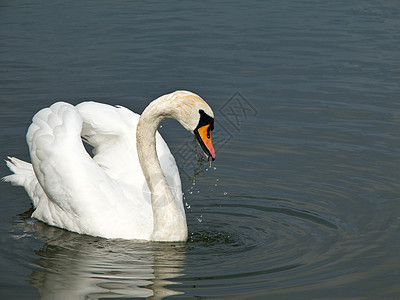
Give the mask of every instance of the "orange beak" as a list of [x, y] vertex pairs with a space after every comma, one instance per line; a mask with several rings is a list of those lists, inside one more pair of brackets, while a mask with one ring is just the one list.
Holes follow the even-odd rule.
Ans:
[[197, 133], [196, 135], [199, 142], [208, 160], [213, 159], [211, 160], [215, 160], [215, 151], [212, 144], [211, 135], [210, 124], [208, 124], [197, 129]]

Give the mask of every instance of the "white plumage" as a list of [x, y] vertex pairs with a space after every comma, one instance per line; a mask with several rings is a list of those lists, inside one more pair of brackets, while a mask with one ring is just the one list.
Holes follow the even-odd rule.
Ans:
[[[38, 112], [34, 117], [27, 133], [27, 138], [32, 164], [10, 157], [6, 164], [14, 174], [6, 176], [4, 180], [24, 187], [31, 199], [35, 208], [32, 216], [48, 224], [79, 233], [110, 238], [140, 239], [149, 240], [185, 240], [187, 236], [186, 218], [182, 200], [181, 183], [177, 166], [168, 146], [156, 130], [160, 121], [165, 117], [174, 117], [194, 132], [194, 124], [198, 124], [199, 116], [193, 112], [203, 109], [213, 118], [213, 112], [200, 97], [190, 92], [180, 91], [161, 97], [151, 103], [143, 114], [140, 131], [138, 124], [140, 116], [121, 106], [114, 107], [109, 105], [92, 102], [85, 102], [75, 106], [60, 101]], [[82, 138], [93, 147], [93, 159], [86, 151], [82, 142]], [[192, 113], [188, 113], [186, 108], [182, 110], [182, 103], [185, 107], [196, 106]], [[143, 146], [137, 148], [137, 139]], [[190, 118], [197, 119], [191, 122]], [[145, 173], [148, 178], [146, 183]]]

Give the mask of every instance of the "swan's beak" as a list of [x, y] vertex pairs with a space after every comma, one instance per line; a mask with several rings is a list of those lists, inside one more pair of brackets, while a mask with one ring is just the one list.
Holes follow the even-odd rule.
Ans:
[[212, 144], [211, 135], [211, 131], [210, 124], [201, 127], [196, 130], [195, 131], [195, 135], [206, 156], [208, 160], [215, 160], [215, 151]]

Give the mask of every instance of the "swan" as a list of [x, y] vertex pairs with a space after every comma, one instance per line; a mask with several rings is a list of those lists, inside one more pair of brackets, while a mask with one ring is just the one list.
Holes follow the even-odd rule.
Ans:
[[[13, 174], [6, 176], [3, 180], [18, 186], [23, 186], [33, 203], [34, 211], [31, 216], [50, 225], [81, 234], [103, 237], [155, 241], [186, 241], [188, 234], [187, 223], [182, 198], [181, 183], [178, 169], [174, 158], [165, 142], [157, 131], [160, 122], [165, 118], [175, 118], [186, 129], [195, 135], [208, 160], [215, 160], [215, 153], [210, 136], [214, 126], [214, 114], [210, 107], [200, 96], [188, 91], [177, 91], [160, 97], [150, 103], [140, 116], [124, 107], [92, 102], [84, 102], [76, 106], [63, 102], [58, 102], [36, 113], [28, 130], [26, 137], [31, 159], [31, 164], [14, 157], [8, 157], [6, 163]], [[93, 158], [86, 152], [82, 140], [93, 146]]]

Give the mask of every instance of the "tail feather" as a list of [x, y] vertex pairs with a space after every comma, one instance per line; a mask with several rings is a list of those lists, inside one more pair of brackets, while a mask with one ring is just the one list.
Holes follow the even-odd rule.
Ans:
[[34, 207], [38, 207], [37, 206], [40, 200], [43, 197], [47, 198], [35, 175], [33, 168], [31, 164], [14, 157], [8, 157], [8, 160], [6, 160], [6, 164], [10, 170], [13, 174], [4, 177], [1, 179], [5, 182], [9, 182], [13, 185], [20, 186], [24, 187], [24, 188], [32, 200]]
[[2, 178], [3, 181], [12, 183], [13, 185], [24, 186], [26, 179], [32, 176], [34, 176], [33, 169], [31, 164], [14, 157], [8, 157], [8, 160], [6, 160], [6, 164], [8, 167], [14, 174], [9, 175]]

